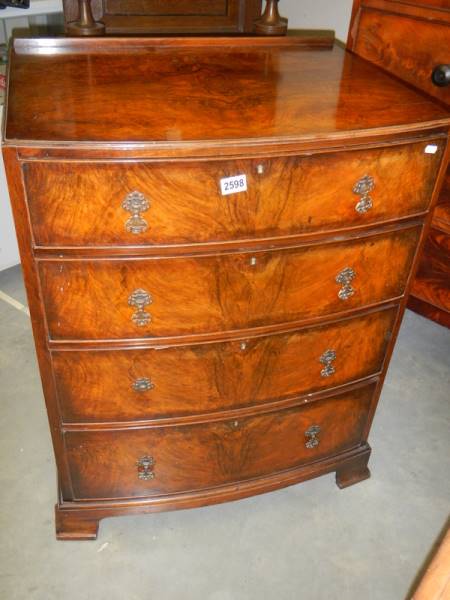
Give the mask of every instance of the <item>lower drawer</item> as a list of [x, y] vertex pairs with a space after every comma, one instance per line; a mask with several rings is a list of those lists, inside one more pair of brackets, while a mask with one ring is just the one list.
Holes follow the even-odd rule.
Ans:
[[393, 307], [344, 321], [300, 330], [216, 343], [142, 349], [54, 351], [52, 357], [60, 408], [64, 423], [127, 421], [166, 418], [240, 408], [263, 402], [274, 401], [344, 384], [376, 374], [381, 370], [388, 340], [392, 331], [398, 307]]
[[127, 498], [155, 496], [204, 489], [265, 476], [316, 461], [355, 447], [361, 443], [375, 384], [306, 405], [237, 420], [220, 421], [191, 425], [172, 426], [124, 430], [71, 431], [65, 433], [67, 457], [72, 480], [74, 500]]

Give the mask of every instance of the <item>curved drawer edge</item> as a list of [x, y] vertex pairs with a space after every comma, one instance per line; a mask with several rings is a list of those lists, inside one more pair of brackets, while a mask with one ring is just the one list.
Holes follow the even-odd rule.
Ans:
[[[146, 497], [127, 499], [85, 501], [87, 500], [65, 501], [61, 496], [56, 506], [57, 523], [63, 521], [64, 517], [72, 515], [81, 518], [96, 520], [113, 516], [149, 513], [199, 507], [240, 499], [290, 486], [312, 478], [343, 469], [351, 463], [356, 461], [367, 462], [371, 453], [371, 449], [368, 443], [364, 442], [357, 446], [344, 452], [320, 460], [272, 474], [236, 483], [194, 491], [170, 494], [164, 496]], [[369, 478], [370, 474], [367, 469], [364, 478]]]
[[34, 256], [38, 262], [53, 261], [65, 261], [78, 260], [82, 261], [99, 260], [119, 260], [134, 259], [138, 260], [174, 258], [199, 258], [216, 255], [238, 254], [279, 251], [310, 246], [319, 246], [360, 239], [381, 236], [386, 233], [407, 229], [422, 225], [430, 209], [421, 211], [402, 216], [395, 217], [379, 222], [341, 228], [325, 228], [316, 232], [309, 232], [275, 236], [264, 236], [204, 242], [132, 246], [119, 245], [107, 246], [51, 246], [33, 245]]
[[289, 322], [285, 321], [269, 325], [249, 327], [246, 328], [204, 333], [142, 338], [106, 339], [57, 339], [47, 339], [48, 350], [56, 350], [131, 349], [158, 348], [201, 344], [211, 342], [221, 342], [261, 337], [272, 334], [284, 333], [311, 328], [317, 326], [330, 324], [361, 316], [398, 305], [404, 299], [404, 294], [352, 309], [330, 314], [311, 317]]
[[63, 432], [90, 431], [115, 431], [169, 427], [173, 427], [185, 425], [197, 425], [212, 422], [223, 422], [235, 419], [247, 418], [302, 406], [308, 406], [314, 402], [342, 395], [348, 392], [376, 383], [381, 375], [381, 371], [363, 378], [340, 385], [311, 393], [307, 393], [277, 400], [270, 400], [246, 407], [227, 410], [218, 410], [213, 412], [173, 417], [159, 417], [152, 419], [133, 421], [86, 422], [74, 423], [68, 423], [62, 422], [61, 427]]
[[406, 228], [412, 224], [420, 224], [426, 219], [429, 209], [370, 223], [364, 223], [353, 226], [326, 228], [312, 232], [297, 233], [288, 235], [246, 237], [204, 242], [144, 245], [110, 245], [85, 246], [53, 245], [33, 245], [34, 254], [37, 260], [101, 259], [106, 258], [116, 259], [125, 258], [155, 258], [192, 256], [190, 257], [218, 254], [280, 250], [292, 247], [332, 243], [337, 240], [369, 237], [379, 232], [390, 231], [396, 229]]

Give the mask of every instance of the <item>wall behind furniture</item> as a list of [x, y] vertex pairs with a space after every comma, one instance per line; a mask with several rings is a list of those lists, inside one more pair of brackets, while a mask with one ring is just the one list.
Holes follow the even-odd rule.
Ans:
[[[62, 0], [31, 0], [30, 8], [24, 10], [9, 7], [0, 11], [0, 43], [4, 43], [13, 35], [46, 35], [51, 32], [57, 33], [63, 29]], [[3, 161], [0, 156], [0, 271], [8, 268], [19, 263], [19, 256], [12, 216], [10, 206]], [[2, 116], [3, 106], [0, 106], [0, 121]]]
[[[9, 198], [3, 161], [0, 156], [0, 271], [19, 263], [19, 256], [12, 216], [10, 207]], [[0, 119], [3, 115], [3, 106], [0, 106]]]
[[279, 6], [280, 14], [288, 18], [290, 28], [301, 28], [312, 29], [317, 28], [328, 29], [332, 29], [336, 31], [336, 37], [342, 41], [346, 40], [350, 20], [352, 5], [352, 0], [280, 0]]

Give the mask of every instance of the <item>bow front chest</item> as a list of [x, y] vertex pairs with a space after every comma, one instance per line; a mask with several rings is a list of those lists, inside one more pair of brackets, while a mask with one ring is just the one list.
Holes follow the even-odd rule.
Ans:
[[58, 472], [57, 537], [65, 539], [94, 539], [100, 519], [108, 516], [192, 507], [250, 496], [334, 471], [340, 488], [368, 478], [368, 435], [403, 312], [408, 291], [445, 169], [449, 116], [443, 108], [342, 48], [288, 37], [223, 39], [16, 39], [11, 51], [3, 150]]

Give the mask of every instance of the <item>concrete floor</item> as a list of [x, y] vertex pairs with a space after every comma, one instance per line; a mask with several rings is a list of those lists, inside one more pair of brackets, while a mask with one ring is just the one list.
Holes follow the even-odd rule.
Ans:
[[[2, 499], [0, 565], [0, 600], [156, 600], [403, 600], [448, 517], [450, 502], [450, 332], [410, 312], [406, 315], [372, 431], [371, 479], [340, 492], [332, 475], [247, 500], [199, 509], [143, 516], [106, 519], [101, 524], [97, 542], [56, 542], [54, 536], [53, 509], [56, 493], [54, 463], [28, 316], [0, 299], [0, 357], [1, 437], [0, 494]], [[26, 303], [18, 267], [0, 273], [0, 290], [22, 303]]]

